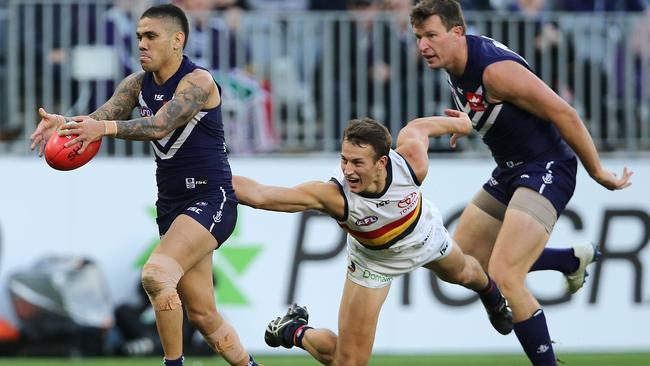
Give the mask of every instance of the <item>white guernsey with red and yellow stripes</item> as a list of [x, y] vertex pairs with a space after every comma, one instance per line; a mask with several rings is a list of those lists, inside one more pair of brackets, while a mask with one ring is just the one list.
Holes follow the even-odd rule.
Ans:
[[392, 149], [389, 154], [386, 183], [384, 191], [376, 194], [357, 194], [350, 191], [347, 185], [342, 172], [338, 171], [332, 179], [338, 184], [346, 201], [346, 207], [344, 219], [338, 223], [351, 237], [366, 248], [379, 250], [394, 247], [410, 246], [414, 244], [420, 244], [430, 235], [435, 222], [439, 221], [439, 215], [430, 203], [422, 199], [422, 194], [419, 187], [420, 183], [404, 158]]

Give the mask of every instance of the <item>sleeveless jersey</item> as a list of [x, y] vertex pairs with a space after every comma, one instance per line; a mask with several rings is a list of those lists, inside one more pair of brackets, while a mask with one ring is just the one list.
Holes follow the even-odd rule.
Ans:
[[387, 176], [384, 191], [377, 194], [359, 194], [351, 192], [340, 168], [336, 172], [332, 180], [338, 185], [345, 200], [345, 213], [342, 221], [336, 218], [340, 227], [366, 248], [379, 250], [391, 247], [395, 248], [423, 243], [431, 234], [436, 224], [442, 225], [439, 212], [429, 201], [423, 199], [420, 189], [420, 183], [406, 160], [394, 150], [390, 150], [387, 167]]
[[563, 141], [554, 125], [508, 102], [489, 103], [484, 96], [486, 91], [482, 81], [483, 72], [490, 64], [501, 61], [510, 60], [518, 63], [530, 70], [529, 66], [523, 58], [495, 40], [482, 36], [467, 35], [468, 58], [464, 73], [460, 78], [448, 72], [448, 78], [454, 101], [458, 109], [467, 113], [472, 121], [473, 128], [479, 133], [491, 152], [498, 165], [504, 167], [511, 167], [534, 160], [545, 159], [567, 160], [575, 156], [569, 146]]
[[[156, 178], [158, 189], [158, 206], [159, 210], [168, 205], [187, 201], [201, 195], [205, 196], [216, 195], [237, 202], [232, 187], [231, 171], [227, 157], [220, 103], [217, 107], [200, 111], [186, 124], [176, 129], [160, 140], [151, 141], [157, 165]], [[139, 97], [139, 108], [141, 116], [153, 116], [162, 106], [173, 98], [176, 88], [183, 77], [200, 67], [184, 56], [178, 71], [162, 85], [156, 85], [152, 72], [145, 73]]]

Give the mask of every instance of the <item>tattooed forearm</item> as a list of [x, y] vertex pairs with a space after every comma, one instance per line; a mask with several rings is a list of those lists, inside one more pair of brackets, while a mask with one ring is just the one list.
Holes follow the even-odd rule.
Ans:
[[152, 117], [148, 117], [125, 121], [118, 121], [116, 138], [135, 140], [157, 140], [162, 138], [175, 129], [184, 125], [196, 115], [205, 105], [209, 96], [209, 91], [199, 85], [188, 79], [186, 80], [187, 86], [177, 92], [172, 100], [167, 103]]
[[160, 136], [159, 129], [156, 124], [156, 116], [152, 117], [147, 117], [124, 121], [117, 122], [117, 132], [115, 136], [117, 138], [132, 140], [157, 140], [165, 135]]
[[97, 120], [117, 120], [129, 118], [137, 103], [139, 93], [141, 88], [141, 84], [144, 76], [144, 72], [141, 72], [132, 74], [127, 77], [119, 84], [111, 98], [94, 112], [90, 114], [90, 117]]

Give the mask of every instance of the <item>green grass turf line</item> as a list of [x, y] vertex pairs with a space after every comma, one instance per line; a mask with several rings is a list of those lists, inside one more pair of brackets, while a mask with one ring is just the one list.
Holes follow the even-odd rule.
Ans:
[[[525, 366], [529, 365], [528, 361], [523, 355], [446, 355], [424, 356], [388, 356], [378, 355], [371, 358], [368, 366]], [[115, 366], [147, 366], [162, 365], [161, 357], [91, 358], [76, 359], [62, 358], [18, 358], [0, 358], [0, 366]], [[612, 353], [608, 354], [561, 354], [559, 358], [568, 366], [650, 366], [650, 353]], [[321, 364], [305, 356], [285, 356], [257, 355], [256, 360], [267, 366], [316, 366]], [[227, 366], [225, 362], [215, 357], [210, 358], [202, 357], [190, 357], [186, 359], [185, 366]]]

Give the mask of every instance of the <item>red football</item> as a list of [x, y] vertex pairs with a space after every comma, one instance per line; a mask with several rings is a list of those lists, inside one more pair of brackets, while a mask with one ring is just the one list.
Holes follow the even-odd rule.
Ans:
[[77, 154], [77, 152], [81, 147], [81, 142], [66, 148], [64, 144], [76, 137], [78, 135], [59, 136], [57, 132], [53, 132], [45, 147], [44, 153], [46, 162], [54, 169], [65, 171], [75, 169], [85, 164], [93, 158], [97, 153], [101, 145], [101, 139], [96, 141], [92, 142], [82, 154]]

